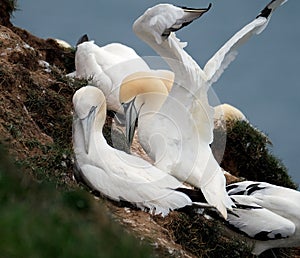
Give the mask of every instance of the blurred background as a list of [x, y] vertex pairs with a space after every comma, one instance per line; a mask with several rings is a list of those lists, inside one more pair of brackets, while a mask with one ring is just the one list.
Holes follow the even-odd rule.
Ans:
[[[267, 134], [273, 143], [272, 151], [289, 168], [289, 173], [296, 183], [300, 184], [300, 173], [298, 169], [299, 162], [298, 158], [300, 141], [300, 122], [299, 118], [300, 104], [299, 100], [300, 92], [300, 86], [298, 80], [300, 53], [299, 49], [300, 43], [300, 1], [290, 1], [277, 9], [265, 31], [261, 34], [254, 37], [239, 49], [239, 55], [213, 87], [221, 103], [229, 103], [241, 109], [252, 124]], [[138, 39], [132, 31], [132, 25], [135, 19], [139, 16], [148, 8], [161, 1], [139, 0], [122, 1], [118, 0], [103, 1], [91, 0], [86, 1], [56, 0], [49, 1], [19, 0], [18, 4], [19, 10], [14, 13], [13, 24], [23, 28], [35, 35], [44, 38], [57, 38], [65, 40], [74, 46], [79, 37], [85, 33], [100, 46], [113, 42], [119, 42], [134, 48], [140, 56], [151, 56], [156, 55], [146, 44]], [[254, 0], [198, 1], [192, 0], [175, 0], [167, 2], [177, 5], [192, 7], [207, 7], [210, 1], [213, 5], [211, 10], [200, 19], [176, 34], [180, 39], [189, 43], [186, 49], [202, 67], [213, 54], [237, 31], [255, 18], [268, 1]]]

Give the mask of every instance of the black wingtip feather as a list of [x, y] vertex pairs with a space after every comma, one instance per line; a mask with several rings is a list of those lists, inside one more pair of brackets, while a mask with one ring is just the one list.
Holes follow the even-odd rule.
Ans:
[[209, 3], [209, 6], [206, 8], [191, 8], [184, 6], [176, 6], [178, 7], [184, 9], [182, 10], [191, 11], [207, 11], [205, 12], [209, 11], [212, 6], [212, 3]]
[[261, 12], [256, 18], [263, 17], [267, 19], [270, 15], [272, 11], [272, 9], [270, 7], [271, 4], [277, 0], [274, 0], [270, 2]]

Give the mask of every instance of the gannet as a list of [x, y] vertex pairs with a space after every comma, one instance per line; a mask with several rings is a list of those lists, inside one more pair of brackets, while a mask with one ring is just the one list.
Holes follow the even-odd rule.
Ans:
[[52, 40], [56, 41], [56, 42], [60, 47], [68, 49], [72, 49], [72, 46], [67, 42], [65, 40], [53, 38], [55, 39]]
[[227, 103], [223, 103], [225, 104], [221, 104], [214, 107], [214, 121], [225, 121], [223, 122], [232, 121], [248, 121], [246, 117], [242, 112], [242, 111], [235, 107]]
[[126, 94], [126, 98], [120, 93], [120, 100], [123, 104], [127, 122], [127, 136], [130, 142], [133, 136], [135, 121], [139, 117], [138, 129], [139, 139], [141, 144], [148, 154], [154, 161], [157, 167], [171, 174], [177, 178], [201, 189], [208, 203], [216, 207], [226, 219], [228, 209], [232, 208], [232, 203], [225, 190], [225, 179], [222, 171], [214, 157], [209, 146], [213, 138], [213, 109], [208, 102], [207, 91], [210, 85], [217, 80], [223, 71], [234, 58], [236, 54], [236, 48], [253, 34], [261, 32], [266, 26], [271, 14], [277, 6], [284, 2], [280, 0], [271, 2], [257, 17], [254, 21], [247, 25], [230, 39], [208, 62], [202, 71], [198, 65], [183, 49], [184, 45], [176, 36], [174, 32], [198, 18], [209, 9], [196, 9], [182, 8], [167, 4], [160, 4], [150, 8], [134, 22], [133, 29], [137, 36], [150, 45], [168, 63], [175, 75], [175, 84], [168, 95], [159, 93], [153, 87], [144, 94], [140, 94], [141, 90], [130, 90], [131, 94]]
[[76, 166], [85, 182], [93, 189], [98, 191], [109, 198], [117, 201], [124, 200], [134, 204], [139, 208], [143, 209], [149, 209], [150, 213], [167, 215], [170, 210], [177, 209], [192, 204], [191, 199], [184, 193], [174, 190], [180, 187], [185, 187], [177, 179], [153, 166], [151, 164], [140, 158], [115, 149], [108, 145], [102, 133], [102, 129], [105, 121], [106, 113], [106, 104], [104, 95], [99, 89], [93, 86], [86, 86], [77, 90], [73, 97], [74, 114], [73, 127], [73, 145], [76, 162]]
[[253, 254], [258, 255], [268, 249], [284, 247], [300, 247], [300, 192], [295, 190], [270, 184], [263, 182], [245, 181], [243, 182], [235, 183], [227, 186], [228, 193], [237, 205], [232, 212], [229, 212], [227, 220], [230, 224], [246, 234], [246, 235], [254, 241]]
[[146, 71], [150, 70], [149, 66], [144, 61], [133, 49], [125, 45], [118, 43], [113, 43], [100, 47], [93, 42], [95, 41], [86, 41], [76, 46], [77, 50], [75, 56], [76, 77], [89, 80], [89, 83], [100, 88], [106, 97], [108, 109], [118, 112], [123, 112], [120, 105], [118, 97], [119, 93], [119, 86], [124, 77], [134, 72], [141, 71]]
[[[208, 203], [216, 207], [225, 218], [227, 214], [227, 208], [231, 208], [232, 203], [225, 190], [225, 178], [209, 147], [210, 137], [205, 130], [207, 130], [204, 124], [208, 124], [206, 110], [202, 110], [202, 105], [188, 90], [184, 88], [184, 84], [177, 84], [179, 80], [188, 84], [193, 88], [197, 82], [188, 63], [180, 63], [176, 60], [169, 58], [175, 58], [183, 51], [179, 42], [172, 31], [180, 28], [198, 18], [209, 9], [184, 9], [167, 4], [161, 4], [147, 10], [144, 15], [137, 19], [133, 26], [134, 32], [156, 50], [160, 49], [161, 56], [166, 59], [175, 75], [175, 82], [169, 94], [166, 86], [157, 80], [150, 87], [145, 87], [144, 92], [142, 87], [130, 87], [124, 93], [120, 94], [120, 100], [123, 104], [126, 116], [126, 121], [131, 125], [135, 124], [135, 119], [139, 117], [138, 131], [140, 142], [148, 154], [154, 161], [156, 166], [162, 170], [174, 176], [182, 182], [186, 182], [201, 189]], [[127, 135], [133, 135], [133, 126], [128, 126]]]

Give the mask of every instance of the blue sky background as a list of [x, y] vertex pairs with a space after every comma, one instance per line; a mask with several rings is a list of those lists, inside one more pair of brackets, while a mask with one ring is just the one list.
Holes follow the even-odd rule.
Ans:
[[[221, 102], [230, 103], [242, 110], [252, 124], [268, 134], [274, 145], [272, 151], [284, 162], [295, 181], [300, 185], [299, 157], [300, 133], [300, 85], [298, 77], [300, 73], [300, 17], [300, 0], [289, 0], [285, 5], [277, 9], [265, 31], [261, 34], [253, 38], [240, 48], [238, 57], [224, 73], [218, 82], [214, 85], [214, 89]], [[13, 22], [17, 26], [21, 27], [42, 38], [50, 37], [63, 39], [74, 45], [81, 35], [87, 33], [99, 46], [112, 42], [119, 42], [131, 46], [142, 56], [156, 55], [146, 44], [138, 39], [132, 31], [132, 24], [136, 18], [144, 12], [147, 8], [159, 3], [161, 1], [139, 0], [126, 1], [116, 0], [105, 1], [91, 0], [84, 1], [60, 0], [19, 0], [19, 11], [15, 12]], [[260, 0], [228, 0], [224, 1], [190, 0], [174, 0], [167, 3], [192, 7], [206, 7], [210, 1], [214, 5], [207, 14], [178, 33], [179, 38], [189, 43], [186, 49], [202, 67], [211, 56], [237, 31], [256, 17], [259, 12], [269, 2]]]

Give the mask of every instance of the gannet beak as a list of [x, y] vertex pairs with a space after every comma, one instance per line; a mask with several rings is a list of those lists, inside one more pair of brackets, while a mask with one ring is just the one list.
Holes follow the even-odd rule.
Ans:
[[177, 31], [193, 22], [195, 20], [199, 18], [204, 14], [211, 8], [212, 5], [211, 2], [207, 8], [190, 8], [179, 6], [179, 8], [183, 9], [184, 13], [184, 14], [181, 18], [177, 20], [175, 24], [168, 28], [163, 32], [162, 36], [167, 38], [170, 34], [172, 32], [173, 32]]
[[139, 113], [136, 108], [134, 104], [136, 97], [135, 98], [131, 100], [132, 101], [123, 104], [124, 111], [125, 115], [125, 120], [126, 134], [126, 138], [129, 145], [130, 146], [131, 146], [133, 139], [136, 125]]
[[186, 26], [195, 20], [199, 18], [204, 14], [209, 11], [212, 5], [211, 2], [207, 8], [193, 8], [181, 7], [184, 11], [184, 15], [182, 19], [182, 27]]
[[190, 22], [200, 17], [205, 13], [210, 10], [210, 9], [212, 5], [210, 2], [209, 5], [207, 8], [193, 8], [183, 7], [179, 7], [183, 9], [185, 13], [189, 13], [190, 15], [190, 20], [186, 22]]
[[91, 133], [92, 123], [94, 120], [96, 112], [96, 107], [94, 106], [92, 107], [91, 107], [90, 111], [88, 115], [88, 116], [83, 119], [79, 120], [81, 121], [82, 128], [83, 130], [84, 140], [85, 150], [87, 154], [89, 153], [90, 139]]

